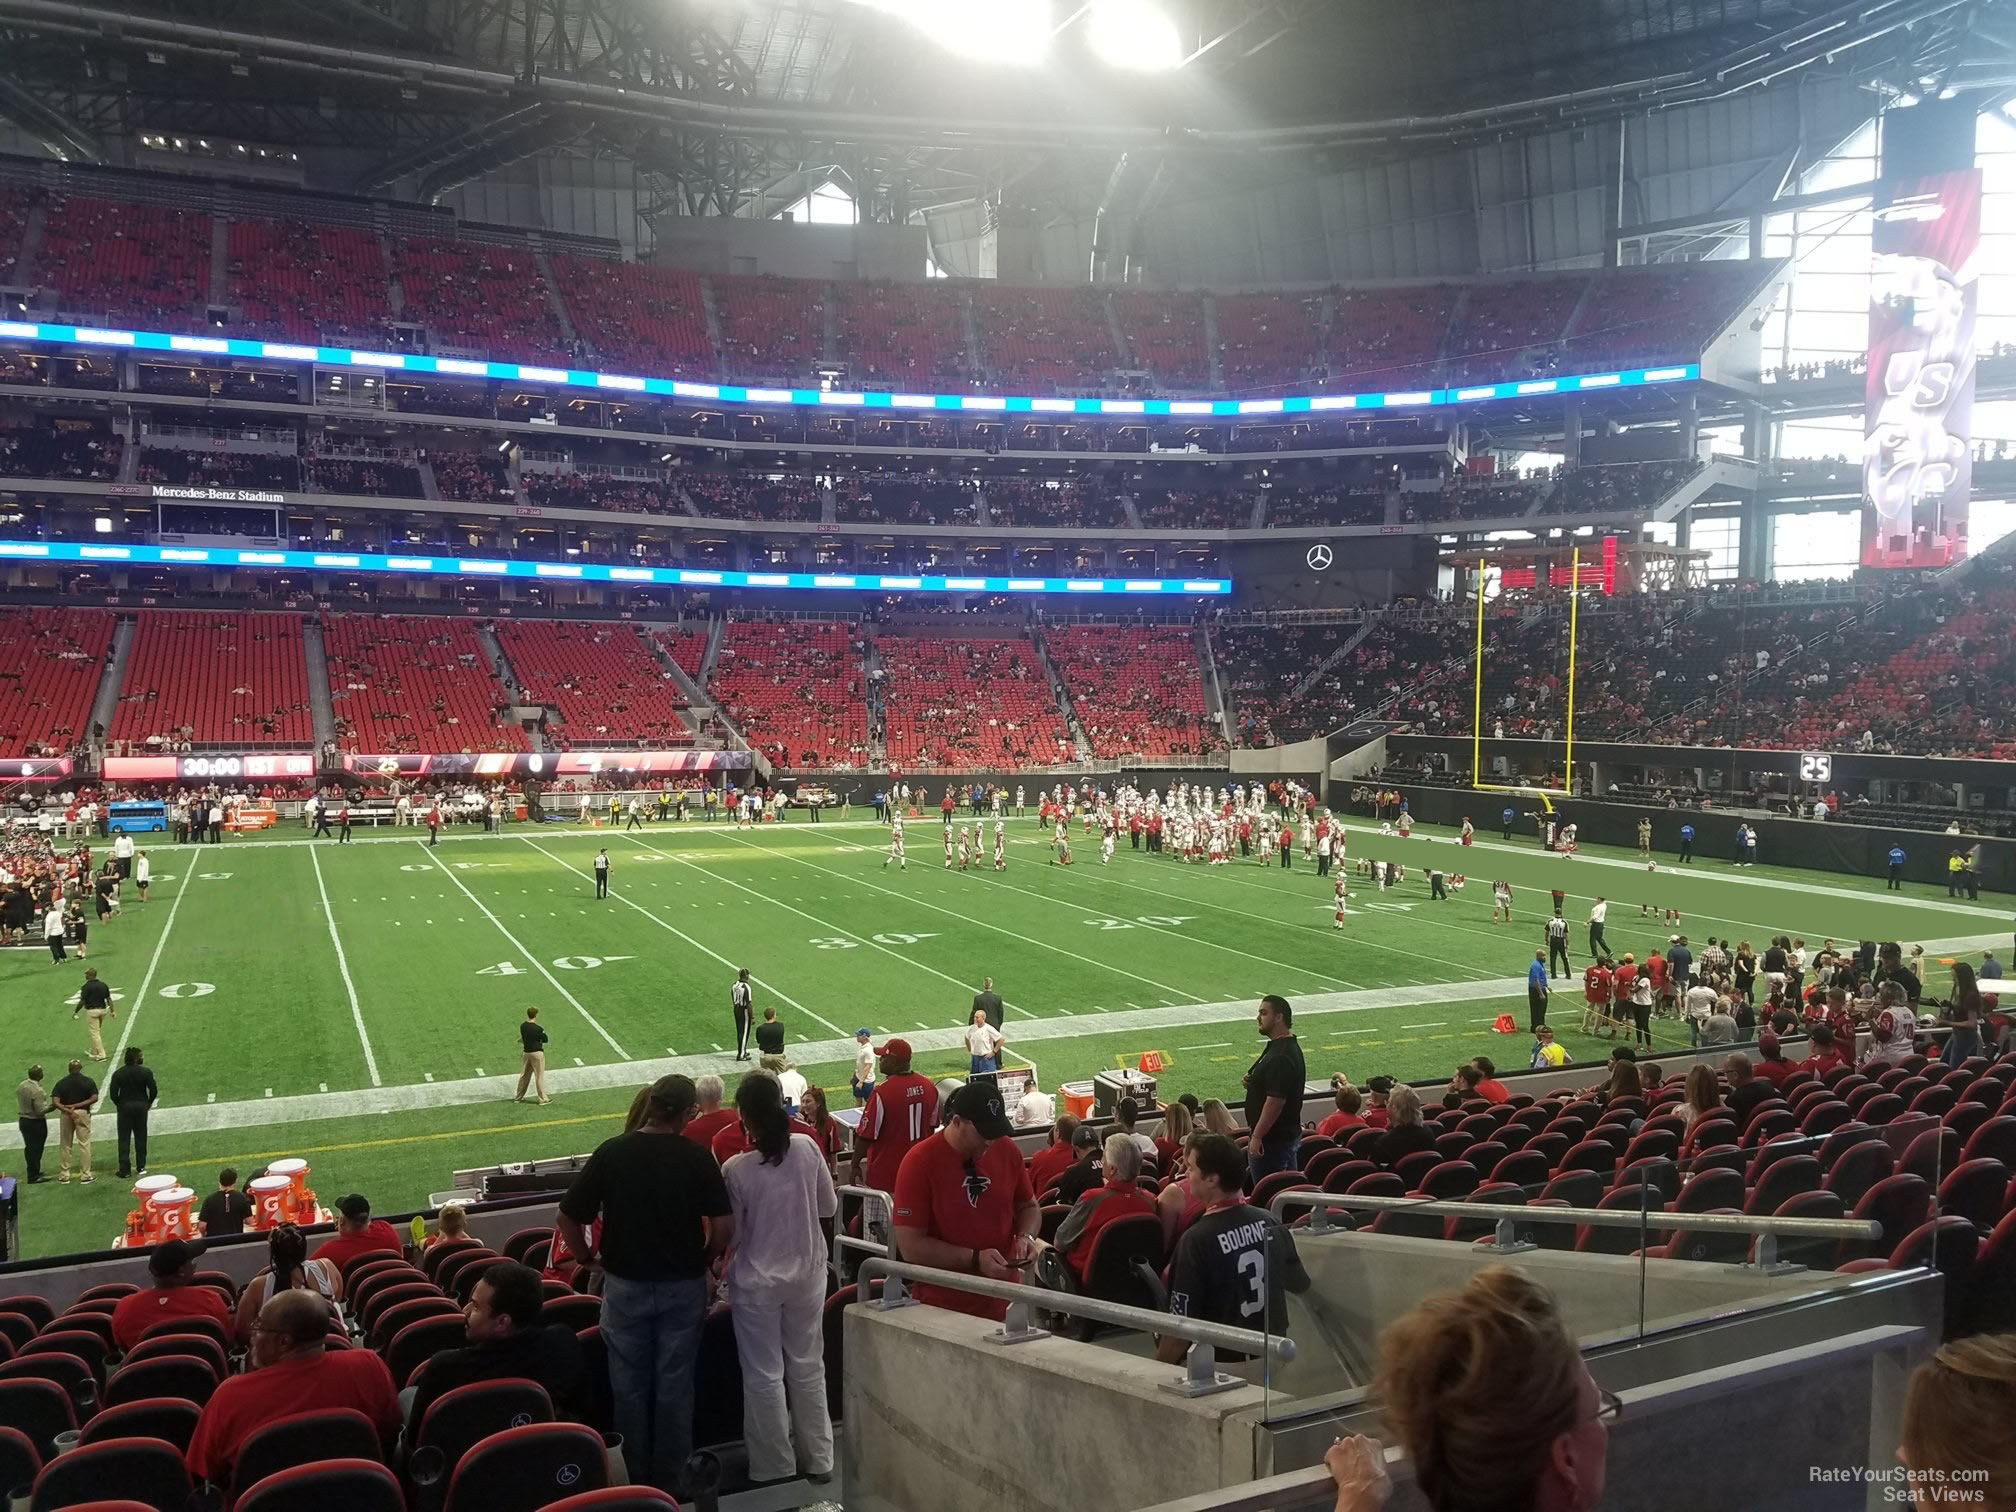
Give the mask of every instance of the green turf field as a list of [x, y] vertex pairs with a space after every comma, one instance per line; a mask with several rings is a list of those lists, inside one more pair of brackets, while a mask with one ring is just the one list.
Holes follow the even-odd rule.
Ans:
[[[1406, 860], [1408, 882], [1382, 895], [1357, 877], [1348, 928], [1332, 929], [1330, 885], [1297, 855], [1294, 868], [1188, 866], [1122, 848], [1106, 868], [1083, 838], [1073, 868], [1054, 868], [1034, 820], [1009, 821], [1010, 869], [946, 873], [933, 822], [911, 825], [909, 870], [883, 869], [884, 831], [863, 822], [808, 825], [801, 816], [782, 828], [670, 823], [632, 834], [554, 826], [448, 836], [436, 850], [400, 831], [310, 845], [298, 830], [201, 847], [152, 846], [153, 899], [92, 932], [90, 961], [120, 996], [107, 1045], [141, 1044], [162, 1085], [149, 1163], [207, 1191], [219, 1165], [306, 1154], [325, 1199], [362, 1189], [386, 1211], [418, 1206], [458, 1168], [586, 1150], [608, 1133], [638, 1084], [668, 1070], [733, 1070], [728, 984], [744, 964], [785, 1025], [794, 1061], [844, 1105], [854, 1028], [911, 1038], [927, 1073], [964, 1071], [958, 1034], [983, 974], [1007, 998], [1010, 1052], [1041, 1067], [1046, 1087], [1160, 1050], [1165, 1090], [1232, 1097], [1256, 1047], [1251, 1005], [1265, 991], [1293, 1000], [1313, 1073], [1436, 1075], [1475, 1053], [1524, 1064], [1523, 978], [1555, 885], [1567, 890], [1574, 961], [1587, 961], [1582, 921], [1594, 894], [1608, 893], [1613, 952], [1662, 946], [1673, 929], [1757, 941], [1775, 933], [1924, 942], [1933, 955], [2009, 944], [2009, 900], [1949, 901], [1933, 887], [1886, 894], [1880, 881], [1704, 860], [1687, 869], [1594, 852], [1568, 860], [1490, 835], [1465, 852], [1444, 833], [1389, 839], [1354, 823], [1350, 851]], [[53, 1082], [87, 1039], [69, 1004], [82, 971], [37, 949], [0, 952], [12, 1075], [39, 1059]], [[110, 1108], [97, 1118], [97, 1183], [23, 1188], [22, 1245], [28, 1254], [101, 1246], [118, 1232], [130, 1195], [117, 1180]], [[552, 1106], [513, 1106], [518, 1022], [532, 1004], [548, 1028]], [[1601, 1057], [1608, 1043], [1584, 1040], [1566, 983], [1553, 1015], [1572, 1056]], [[1450, 902], [1428, 900], [1428, 857], [1471, 880]], [[1515, 886], [1516, 924], [1491, 924], [1489, 880], [1501, 875]], [[594, 900], [590, 859], [605, 843], [613, 854], [612, 898]], [[1682, 910], [1678, 926], [1639, 916], [1642, 903]], [[0, 1135], [0, 1166], [19, 1167], [12, 1123]], [[1498, 1037], [1490, 1021], [1509, 1008], [1523, 1032]]]

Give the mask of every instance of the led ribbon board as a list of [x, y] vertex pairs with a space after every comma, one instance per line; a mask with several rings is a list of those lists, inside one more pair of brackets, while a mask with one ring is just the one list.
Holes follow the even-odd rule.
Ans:
[[835, 409], [1191, 419], [1410, 409], [1698, 380], [1699, 365], [1691, 363], [1440, 388], [1238, 399], [1131, 399], [846, 391], [719, 384], [523, 364], [257, 340], [27, 322], [0, 322], [0, 339], [48, 345], [85, 346], [196, 357], [258, 358], [370, 372], [476, 378], [596, 391], [615, 399], [644, 395], [714, 404]]
[[414, 554], [393, 554], [0, 540], [0, 564], [10, 560], [129, 566], [292, 569], [297, 570], [680, 587], [875, 592], [1201, 596], [1228, 596], [1233, 586], [1228, 578], [1088, 578], [787, 572], [629, 566]]

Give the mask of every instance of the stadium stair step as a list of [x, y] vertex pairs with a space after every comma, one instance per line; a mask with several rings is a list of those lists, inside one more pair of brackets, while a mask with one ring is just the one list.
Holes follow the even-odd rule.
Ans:
[[416, 468], [421, 482], [423, 498], [432, 501], [440, 501], [442, 497], [436, 475], [430, 461], [419, 461]]
[[1225, 704], [1220, 673], [1208, 625], [1200, 622], [1193, 629], [1193, 639], [1199, 656], [1206, 712], [1222, 730], [1225, 726]]
[[1076, 747], [1078, 760], [1088, 762], [1094, 759], [1094, 749], [1074, 709], [1068, 689], [1058, 669], [1048, 654], [1041, 629], [1031, 629], [1031, 642], [1058, 711], [1063, 718]]
[[716, 712], [704, 690], [679, 664], [677, 660], [651, 632], [651, 627], [637, 626], [637, 630], [648, 653], [680, 690], [683, 705], [678, 711], [690, 734], [697, 736], [704, 720]]
[[120, 615], [115, 624], [104, 670], [91, 705], [91, 719], [94, 743], [102, 745], [102, 738], [97, 732], [110, 730], [117, 710], [119, 694], [137, 630], [137, 623], [131, 615]]
[[981, 346], [979, 339], [971, 294], [969, 290], [960, 290], [959, 295], [959, 304], [962, 339], [962, 358], [965, 371], [970, 373], [979, 371]]
[[535, 236], [532, 240], [534, 257], [540, 274], [547, 301], [565, 338], [571, 346], [579, 347], [579, 337], [559, 292], [559, 286], [546, 250]]
[[1203, 322], [1209, 378], [1213, 394], [1226, 392], [1223, 362], [1215, 297], [1208, 292], [1202, 297]]
[[697, 682], [703, 691], [711, 682], [725, 636], [726, 620], [718, 615], [709, 622], [708, 641], [701, 660]]
[[1132, 365], [1134, 360], [1109, 293], [1103, 290], [1096, 293], [1105, 319], [1117, 362], [1123, 366]]
[[[725, 349], [719, 305], [711, 280], [703, 278], [699, 283], [706, 330], [711, 348], [716, 355], [717, 373], [720, 373], [720, 355]], [[692, 501], [687, 499], [688, 510], [696, 515], [700, 512], [692, 507]]]
[[374, 220], [381, 221], [376, 226], [376, 234], [380, 247], [381, 262], [387, 271], [387, 289], [389, 310], [394, 319], [403, 319], [405, 314], [405, 302], [403, 284], [397, 269], [398, 265], [393, 252], [389, 230], [382, 222], [383, 209], [374, 214]]
[[1134, 496], [1131, 492], [1119, 494], [1118, 498], [1123, 510], [1127, 527], [1133, 529], [1141, 529], [1145, 528], [1142, 522]]
[[229, 254], [229, 220], [222, 216], [213, 216], [211, 222], [211, 242], [207, 289], [209, 303], [216, 305], [223, 305], [228, 288]]
[[1368, 615], [1352, 636], [1334, 650], [1305, 675], [1290, 691], [1289, 698], [1291, 702], [1305, 696], [1333, 666], [1337, 665], [1370, 635], [1379, 623], [1379, 615]]
[[11, 273], [11, 280], [24, 288], [33, 288], [37, 285], [36, 268], [47, 223], [47, 205], [45, 200], [37, 200], [30, 209], [25, 220], [19, 253]]
[[336, 725], [323, 628], [318, 618], [310, 617], [303, 621], [303, 646], [315, 738], [318, 750], [336, 740]]

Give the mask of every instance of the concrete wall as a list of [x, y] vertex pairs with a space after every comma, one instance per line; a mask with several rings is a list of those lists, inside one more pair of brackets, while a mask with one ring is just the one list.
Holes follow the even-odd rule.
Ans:
[[1177, 1370], [1119, 1351], [1052, 1337], [1007, 1347], [984, 1341], [997, 1324], [922, 1305], [884, 1312], [856, 1305], [845, 1316], [846, 1380], [842, 1422], [844, 1503], [850, 1512], [963, 1512], [984, 1507], [1049, 1512], [1137, 1507], [1251, 1479], [1262, 1391], [1253, 1385], [1193, 1400], [1159, 1389]]

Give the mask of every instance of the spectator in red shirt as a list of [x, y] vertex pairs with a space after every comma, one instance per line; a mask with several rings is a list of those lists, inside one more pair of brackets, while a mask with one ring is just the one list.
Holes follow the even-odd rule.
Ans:
[[[998, 1087], [990, 1083], [968, 1082], [946, 1101], [944, 1127], [907, 1151], [895, 1183], [893, 1239], [898, 1257], [906, 1262], [1003, 1281], [1020, 1281], [1034, 1257], [1039, 1213]], [[914, 1289], [918, 1301], [997, 1320], [1005, 1316], [1007, 1304], [996, 1299], [920, 1284]]]
[[1055, 1246], [1083, 1282], [1086, 1278], [1086, 1268], [1098, 1232], [1108, 1223], [1131, 1216], [1160, 1216], [1154, 1199], [1138, 1185], [1144, 1154], [1132, 1137], [1121, 1132], [1108, 1135], [1103, 1148], [1105, 1184], [1084, 1195], [1065, 1217], [1056, 1233]]
[[220, 1486], [228, 1485], [234, 1460], [247, 1437], [268, 1424], [299, 1413], [336, 1408], [359, 1409], [376, 1427], [387, 1450], [391, 1449], [401, 1422], [393, 1380], [383, 1360], [374, 1352], [360, 1349], [328, 1351], [325, 1346], [331, 1313], [327, 1303], [314, 1293], [291, 1289], [274, 1297], [261, 1309], [254, 1331], [248, 1372], [221, 1382], [204, 1408], [185, 1458], [193, 1476]]
[[1474, 1064], [1465, 1064], [1457, 1069], [1453, 1082], [1454, 1087], [1463, 1099], [1481, 1098], [1493, 1103], [1507, 1101], [1510, 1093], [1499, 1083], [1489, 1078]]
[[114, 1341], [121, 1352], [133, 1349], [149, 1326], [166, 1318], [199, 1316], [211, 1318], [230, 1330], [230, 1313], [223, 1294], [217, 1288], [195, 1282], [195, 1262], [202, 1252], [202, 1245], [187, 1240], [171, 1240], [152, 1249], [148, 1263], [153, 1287], [122, 1297], [111, 1315]]
[[1384, 1129], [1390, 1126], [1390, 1120], [1387, 1103], [1395, 1084], [1394, 1078], [1382, 1075], [1369, 1078], [1365, 1090], [1365, 1103], [1361, 1113], [1365, 1126]]
[[1496, 1078], [1495, 1064], [1489, 1057], [1479, 1056], [1473, 1058], [1470, 1064], [1480, 1072], [1481, 1078], [1471, 1090], [1491, 1104], [1508, 1102], [1511, 1094], [1504, 1084]]
[[861, 1185], [865, 1163], [865, 1184], [885, 1192], [894, 1192], [901, 1167], [910, 1151], [925, 1140], [938, 1123], [939, 1089], [928, 1078], [910, 1071], [912, 1052], [907, 1040], [891, 1039], [877, 1053], [881, 1074], [863, 1110], [855, 1137], [852, 1180]]
[[1780, 1086], [1798, 1069], [1797, 1065], [1783, 1058], [1779, 1034], [1774, 1030], [1766, 1029], [1758, 1037], [1759, 1058], [1752, 1068], [1756, 1076], [1769, 1082], [1774, 1086]]
[[1075, 1157], [1071, 1140], [1081, 1122], [1077, 1117], [1067, 1114], [1058, 1118], [1053, 1126], [1052, 1142], [1029, 1157], [1027, 1164], [1032, 1191], [1039, 1195], [1049, 1190]]
[[721, 1077], [713, 1075], [703, 1075], [695, 1080], [698, 1110], [682, 1131], [686, 1137], [711, 1150], [715, 1138], [726, 1129], [739, 1126], [739, 1118], [733, 1109], [723, 1107], [725, 1089]]
[[1363, 1098], [1357, 1090], [1347, 1084], [1337, 1088], [1335, 1094], [1335, 1110], [1326, 1116], [1317, 1124], [1316, 1133], [1320, 1136], [1334, 1138], [1349, 1130], [1366, 1126], [1366, 1120], [1360, 1114]]
[[1796, 1068], [1823, 1077], [1837, 1068], [1847, 1068], [1850, 1062], [1837, 1043], [1833, 1030], [1825, 1022], [1813, 1026], [1810, 1032], [1810, 1042], [1813, 1053]]
[[369, 1199], [354, 1193], [341, 1198], [335, 1205], [338, 1215], [337, 1234], [316, 1248], [314, 1258], [329, 1262], [339, 1274], [354, 1259], [363, 1254], [382, 1251], [397, 1255], [402, 1253], [402, 1245], [397, 1233], [387, 1221], [372, 1219]]

